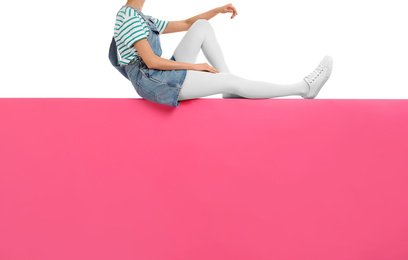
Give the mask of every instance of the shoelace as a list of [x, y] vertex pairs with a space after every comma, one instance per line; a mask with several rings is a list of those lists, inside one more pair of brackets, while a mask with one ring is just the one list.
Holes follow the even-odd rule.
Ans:
[[305, 77], [306, 80], [310, 83], [311, 83], [323, 72], [323, 68], [325, 68], [321, 65], [319, 65], [312, 73]]

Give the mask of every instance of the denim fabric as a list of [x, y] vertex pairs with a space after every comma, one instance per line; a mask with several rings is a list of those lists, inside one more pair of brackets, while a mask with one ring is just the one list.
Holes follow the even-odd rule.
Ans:
[[[178, 100], [181, 88], [186, 76], [187, 70], [165, 70], [149, 69], [140, 57], [136, 57], [125, 66], [118, 66], [117, 59], [116, 44], [113, 38], [109, 55], [110, 60], [113, 66], [119, 70], [126, 78], [130, 80], [137, 93], [143, 98], [150, 101], [161, 104], [176, 107], [178, 107], [181, 101]], [[146, 22], [149, 28], [149, 32], [148, 41], [153, 51], [157, 56], [161, 57], [162, 53], [161, 45], [159, 35], [159, 31], [151, 19], [146, 17], [141, 11], [132, 7], [136, 11], [141, 15]], [[169, 59], [175, 60], [174, 55]], [[116, 51], [116, 55], [112, 52]]]

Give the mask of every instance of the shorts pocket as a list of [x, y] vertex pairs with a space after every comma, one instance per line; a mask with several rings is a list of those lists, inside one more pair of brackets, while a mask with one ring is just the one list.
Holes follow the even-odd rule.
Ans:
[[155, 102], [157, 102], [157, 97], [155, 93], [154, 92], [147, 89], [141, 85], [139, 84], [137, 84], [136, 88], [136, 92], [143, 98], [150, 101]]
[[146, 68], [143, 68], [140, 70], [142, 74], [145, 78], [160, 84], [163, 83], [163, 72], [162, 70], [158, 70]]

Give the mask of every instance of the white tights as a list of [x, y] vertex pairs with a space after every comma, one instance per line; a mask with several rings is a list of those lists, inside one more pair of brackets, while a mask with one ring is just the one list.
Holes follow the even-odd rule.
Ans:
[[293, 95], [301, 95], [306, 93], [310, 89], [304, 80], [293, 84], [276, 84], [245, 79], [231, 73], [226, 63], [221, 49], [216, 38], [213, 28], [207, 19], [199, 19], [191, 26], [177, 47], [173, 55], [176, 61], [190, 63], [195, 63], [200, 50], [202, 49], [204, 55], [210, 64], [221, 73], [214, 73], [203, 71], [187, 70], [187, 74], [179, 95], [179, 100], [193, 99], [216, 94], [223, 94], [223, 97], [250, 98], [270, 98]]

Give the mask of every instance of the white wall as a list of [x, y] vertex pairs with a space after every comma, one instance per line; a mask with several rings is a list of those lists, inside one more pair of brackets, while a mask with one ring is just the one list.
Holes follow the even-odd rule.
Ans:
[[[331, 55], [334, 61], [333, 74], [317, 98], [408, 99], [408, 81], [406, 75], [408, 71], [408, 41], [407, 30], [408, 18], [403, 0], [344, 0], [340, 1], [326, 0], [288, 0], [282, 1], [240, 0], [228, 1], [146, 0], [142, 12], [165, 20], [178, 20], [188, 18], [231, 2], [237, 9], [239, 14], [232, 21], [229, 14], [220, 14], [209, 21], [213, 26], [232, 73], [250, 79], [280, 83], [290, 83], [300, 80], [314, 69], [324, 55]], [[101, 1], [85, 1], [81, 0], [61, 1], [39, 0], [22, 0], [18, 1], [0, 1], [1, 34], [1, 54], [0, 97], [79, 97], [134, 98], [139, 97], [131, 84], [111, 66], [108, 57], [108, 50], [112, 37], [116, 13], [127, 0]], [[169, 59], [185, 32], [161, 35], [163, 57]], [[201, 52], [197, 62], [207, 62]], [[209, 98], [221, 98], [220, 94]], [[285, 98], [301, 98], [295, 96]]]

